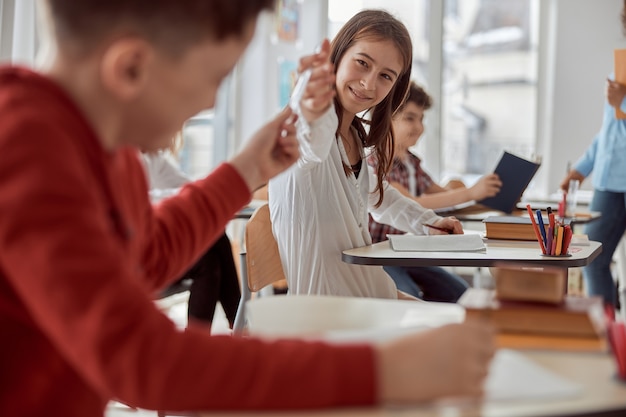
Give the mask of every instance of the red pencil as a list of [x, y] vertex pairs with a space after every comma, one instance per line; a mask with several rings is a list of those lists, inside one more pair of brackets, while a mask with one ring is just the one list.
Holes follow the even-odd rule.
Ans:
[[562, 246], [563, 246], [562, 250], [562, 254], [566, 255], [572, 238], [573, 232], [570, 225], [565, 225], [564, 228], [564, 233]]

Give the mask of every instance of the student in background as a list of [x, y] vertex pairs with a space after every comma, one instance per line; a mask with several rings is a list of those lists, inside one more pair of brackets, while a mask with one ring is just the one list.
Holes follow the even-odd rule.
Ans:
[[[449, 190], [436, 184], [422, 168], [420, 159], [409, 151], [416, 144], [424, 130], [423, 122], [424, 112], [431, 107], [431, 97], [416, 82], [411, 82], [407, 98], [394, 115], [392, 124], [394, 133], [394, 156], [391, 169], [387, 176], [389, 183], [404, 195], [412, 198], [423, 206], [432, 209], [447, 207], [466, 202], [493, 196], [499, 192], [501, 182], [496, 174], [489, 174], [479, 179], [475, 185], [469, 188], [459, 187]], [[456, 302], [468, 287], [467, 283], [461, 278], [439, 267], [386, 267], [385, 271], [391, 276], [399, 290], [428, 301]], [[403, 232], [389, 225], [377, 222], [370, 215], [369, 228], [373, 243], [387, 240], [387, 234], [398, 234]], [[376, 154], [368, 157], [368, 163], [373, 167], [377, 166]]]
[[[342, 250], [372, 244], [368, 228], [368, 210], [375, 217], [400, 229], [418, 234], [437, 233], [423, 224], [433, 224], [458, 233], [463, 233], [459, 220], [451, 218], [442, 218], [387, 185], [382, 179], [390, 164], [392, 139], [391, 116], [404, 100], [409, 85], [412, 59], [412, 49], [410, 37], [404, 25], [388, 13], [378, 10], [365, 10], [352, 17], [340, 30], [330, 46], [325, 41], [324, 46], [330, 47], [330, 62], [320, 63], [323, 67], [336, 68], [335, 82], [327, 84], [311, 79], [306, 87], [310, 95], [299, 102], [299, 135], [301, 146], [301, 156], [297, 164], [269, 182], [269, 200], [273, 229], [278, 245], [290, 294], [310, 294], [389, 298], [403, 297], [392, 280], [381, 267], [353, 265], [341, 261]], [[381, 162], [376, 173], [369, 170], [365, 158], [366, 149], [371, 150]], [[357, 115], [365, 111], [371, 116], [370, 129], [366, 132], [363, 119]], [[336, 90], [334, 101], [321, 94]]]
[[[583, 275], [586, 291], [590, 295], [600, 295], [608, 305], [617, 305], [616, 287], [610, 268], [614, 253], [626, 230], [626, 152], [626, 119], [617, 119], [616, 114], [617, 109], [626, 112], [626, 86], [614, 81], [614, 74], [610, 74], [606, 83], [606, 102], [604, 103], [602, 124], [591, 144], [561, 182], [560, 187], [564, 192], [568, 191], [570, 180], [578, 180], [581, 184], [593, 171], [593, 195], [589, 210], [601, 212], [600, 218], [585, 225], [585, 232], [590, 240], [602, 242], [602, 251], [595, 260], [583, 269]], [[626, 33], [626, 0], [624, 2], [620, 16], [623, 32]]]
[[602, 126], [585, 152], [561, 182], [560, 187], [566, 193], [571, 180], [577, 180], [581, 183], [593, 172], [593, 195], [589, 210], [601, 212], [600, 218], [585, 225], [585, 232], [590, 240], [602, 242], [602, 251], [595, 260], [583, 269], [585, 287], [588, 295], [601, 295], [607, 304], [616, 305], [617, 301], [616, 287], [610, 268], [614, 253], [626, 230], [626, 119], [617, 119], [616, 109], [626, 112], [626, 86], [614, 81], [612, 73], [606, 83], [606, 100], [603, 110]]
[[[179, 277], [222, 233], [226, 224], [250, 199], [252, 192], [299, 158], [292, 111], [286, 109], [259, 130], [231, 160], [220, 165], [206, 178], [186, 184], [176, 196], [152, 207], [138, 149], [152, 151], [165, 147], [187, 119], [214, 104], [216, 92], [223, 78], [230, 73], [254, 35], [258, 13], [274, 6], [271, 0], [45, 0], [46, 20], [52, 31], [46, 39], [54, 42], [47, 64], [37, 72], [24, 68], [0, 67], [0, 217], [0, 325], [4, 340], [0, 362], [0, 416], [102, 416], [108, 400], [113, 398], [136, 407], [171, 411], [221, 409], [286, 409], [416, 402], [447, 396], [480, 396], [493, 349], [491, 329], [478, 325], [450, 325], [376, 345], [363, 344], [337, 345], [291, 340], [267, 341], [226, 336], [213, 336], [201, 329], [180, 330], [154, 306], [153, 294]], [[312, 79], [325, 83], [333, 82], [329, 71], [316, 66]], [[323, 54], [301, 59], [301, 70], [328, 56]]]
[[[217, 240], [195, 263], [191, 268], [184, 273], [178, 281], [191, 279], [192, 283], [189, 290], [188, 311], [188, 321], [189, 325], [197, 324], [210, 329], [217, 303], [219, 300], [231, 328], [233, 327], [241, 295], [238, 276], [232, 253], [232, 247], [228, 237], [224, 231]], [[182, 186], [191, 181], [189, 177], [181, 171], [174, 159], [172, 152], [173, 145], [169, 149], [142, 153], [142, 159], [147, 175], [152, 203], [157, 203], [169, 196], [176, 194]]]

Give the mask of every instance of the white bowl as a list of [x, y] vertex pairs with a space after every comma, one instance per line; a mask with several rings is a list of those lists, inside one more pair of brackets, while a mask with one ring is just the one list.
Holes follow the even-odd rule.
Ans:
[[414, 301], [348, 297], [293, 295], [289, 296], [274, 296], [257, 298], [247, 303], [246, 310], [250, 335], [276, 337], [322, 337], [334, 339], [351, 338], [351, 336], [369, 338], [369, 336], [405, 333], [410, 330], [429, 328], [445, 324], [463, 322], [465, 315], [464, 309], [457, 304]]

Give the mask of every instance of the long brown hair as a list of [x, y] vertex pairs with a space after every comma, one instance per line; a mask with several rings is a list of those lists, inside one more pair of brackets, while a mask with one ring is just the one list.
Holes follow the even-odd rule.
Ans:
[[[367, 110], [371, 115], [369, 122], [359, 117], [354, 118], [352, 125], [356, 130], [364, 147], [373, 149], [373, 153], [378, 162], [377, 167], [377, 184], [376, 189], [379, 193], [379, 199], [376, 205], [381, 205], [383, 198], [383, 180], [390, 168], [393, 156], [394, 142], [391, 118], [406, 98], [410, 81], [412, 62], [412, 44], [409, 32], [402, 23], [386, 11], [380, 10], [363, 10], [355, 15], [341, 28], [331, 44], [331, 61], [337, 69], [347, 50], [357, 42], [363, 39], [393, 41], [402, 56], [403, 62], [402, 70], [388, 95], [376, 106]], [[343, 108], [336, 95], [334, 101], [340, 127], [342, 124]], [[370, 124], [369, 134], [365, 131], [364, 123]]]

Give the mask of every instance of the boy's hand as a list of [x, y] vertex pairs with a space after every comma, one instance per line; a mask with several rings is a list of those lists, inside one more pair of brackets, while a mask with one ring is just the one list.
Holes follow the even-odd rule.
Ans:
[[501, 190], [502, 184], [497, 174], [492, 173], [484, 176], [477, 181], [475, 185], [469, 188], [471, 199], [476, 201], [481, 200], [488, 197], [493, 197]]
[[297, 116], [287, 107], [276, 117], [256, 132], [241, 151], [229, 162], [239, 173], [247, 184], [251, 192], [266, 184], [271, 178], [285, 170], [298, 160], [299, 154], [295, 123]]
[[403, 403], [413, 403], [437, 399], [443, 397], [461, 397], [480, 398], [483, 394], [483, 385], [488, 372], [488, 367], [495, 352], [494, 331], [491, 326], [478, 322], [459, 324], [453, 324], [418, 333], [414, 335], [394, 340], [378, 346], [376, 360], [378, 373], [379, 398], [380, 402]]
[[324, 114], [330, 105], [335, 94], [335, 80], [334, 67], [330, 61], [330, 42], [325, 38], [318, 53], [301, 58], [299, 63], [298, 72], [301, 73], [309, 69], [311, 70], [311, 74], [302, 98], [299, 103], [301, 112], [307, 122], [311, 123], [319, 117]]

